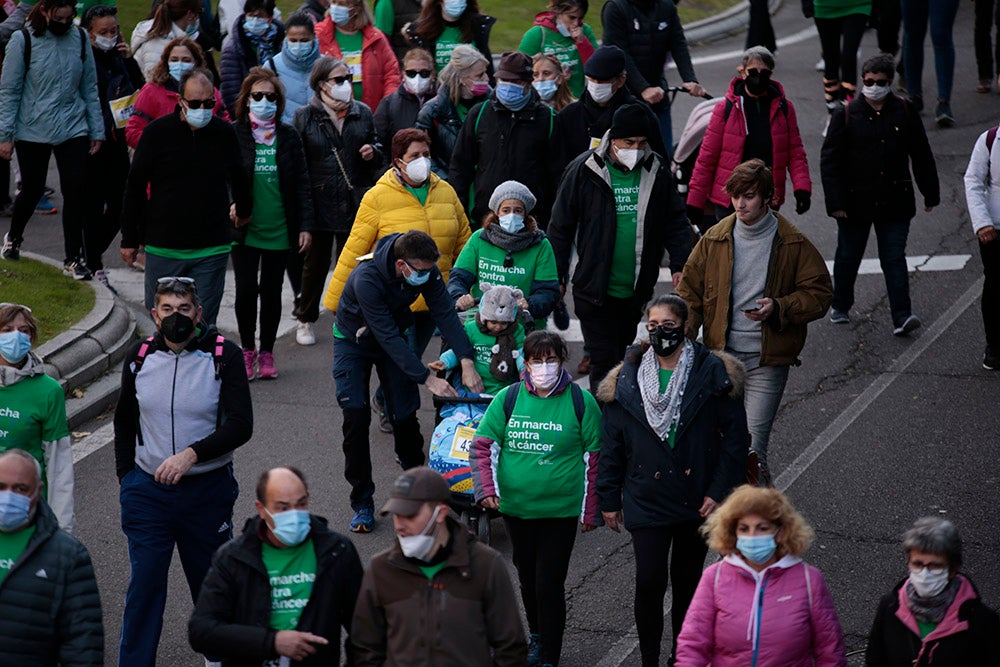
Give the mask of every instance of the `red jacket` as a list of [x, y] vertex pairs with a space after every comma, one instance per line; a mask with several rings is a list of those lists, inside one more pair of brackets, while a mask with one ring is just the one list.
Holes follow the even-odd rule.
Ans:
[[[704, 209], [707, 201], [723, 206], [729, 206], [732, 200], [725, 192], [724, 186], [734, 168], [741, 163], [747, 127], [743, 109], [743, 98], [735, 92], [735, 85], [743, 79], [735, 77], [723, 101], [717, 104], [708, 125], [690, 182], [687, 198], [687, 205]], [[779, 96], [772, 99], [770, 112], [772, 148], [772, 168], [775, 190], [771, 205], [776, 208], [784, 204], [786, 171], [790, 173], [793, 189], [811, 192], [811, 184], [806, 156], [799, 131], [793, 105], [785, 96], [783, 88], [779, 83], [772, 81], [772, 85], [777, 88]], [[730, 106], [730, 113], [726, 119], [726, 106]]]
[[[179, 102], [179, 93], [157, 83], [148, 82], [141, 88], [136, 100], [133, 114], [127, 122], [125, 130], [126, 134], [126, 141], [129, 147], [136, 148], [144, 130], [150, 122], [173, 112]], [[229, 122], [229, 116], [224, 107], [219, 89], [214, 89], [216, 103], [213, 114]]]
[[[366, 26], [362, 31], [363, 40], [361, 69], [362, 81], [362, 102], [373, 111], [377, 108], [381, 100], [396, 91], [401, 79], [398, 62], [390, 44], [383, 33], [373, 26]], [[332, 18], [328, 17], [314, 27], [322, 55], [342, 58], [341, 50], [335, 38], [335, 27]]]

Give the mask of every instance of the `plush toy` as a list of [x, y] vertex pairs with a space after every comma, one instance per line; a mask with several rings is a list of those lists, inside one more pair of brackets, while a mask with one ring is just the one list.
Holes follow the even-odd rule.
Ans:
[[[518, 318], [519, 313], [518, 301], [523, 298], [523, 292], [519, 289], [484, 283], [479, 284], [482, 295], [476, 317], [476, 323], [482, 333], [496, 337], [497, 342], [491, 350], [490, 374], [500, 382], [512, 382], [518, 379], [519, 374], [516, 361], [519, 352], [515, 344], [515, 333], [520, 325]], [[501, 331], [489, 331], [486, 322], [502, 323], [506, 325]]]

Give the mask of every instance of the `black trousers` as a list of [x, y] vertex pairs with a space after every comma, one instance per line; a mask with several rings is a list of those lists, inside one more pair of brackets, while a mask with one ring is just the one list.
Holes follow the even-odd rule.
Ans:
[[260, 303], [260, 351], [272, 353], [281, 316], [281, 293], [288, 254], [288, 250], [266, 250], [238, 244], [231, 248], [231, 257], [235, 279], [235, 311], [242, 347], [246, 349], [255, 349], [255, 336], [258, 296]]
[[77, 137], [56, 145], [19, 141], [14, 142], [21, 175], [21, 189], [14, 203], [10, 229], [10, 239], [14, 242], [21, 242], [26, 227], [44, 191], [50, 155], [55, 154], [63, 200], [62, 220], [64, 240], [64, 255], [67, 262], [84, 255], [83, 229], [83, 210], [84, 176], [90, 141], [87, 137]]
[[330, 270], [334, 241], [337, 245], [337, 259], [350, 233], [346, 232], [313, 232], [311, 245], [304, 258], [301, 274], [301, 289], [298, 308], [295, 313], [298, 321], [312, 323], [318, 319], [320, 305], [327, 285], [326, 280]]
[[901, 11], [900, 0], [874, 0], [872, 11], [877, 21], [876, 31], [878, 47], [881, 52], [890, 54], [894, 56], [898, 54], [900, 48], [899, 37], [899, 32], [901, 25]]
[[578, 299], [575, 303], [575, 314], [579, 318], [586, 348], [590, 355], [590, 387], [592, 392], [596, 393], [598, 385], [613, 367], [623, 360], [626, 347], [636, 339], [638, 321], [641, 319], [641, 307], [634, 298], [621, 299], [607, 296], [602, 306], [597, 306]]
[[87, 157], [84, 176], [83, 215], [83, 229], [86, 263], [91, 270], [103, 269], [103, 254], [119, 232], [124, 192], [130, 164], [127, 146], [124, 141], [103, 141], [101, 148], [96, 154]]
[[984, 273], [984, 282], [981, 300], [981, 308], [987, 343], [993, 354], [1000, 354], [1000, 238], [987, 244], [979, 243]]
[[[700, 579], [708, 546], [698, 532], [701, 521], [692, 521], [661, 527], [637, 529], [631, 531], [636, 569], [634, 610], [643, 667], [658, 666], [663, 629], [663, 602], [669, 579], [673, 584], [671, 615], [672, 636], [671, 665], [676, 653], [676, 643], [683, 621]], [[673, 552], [668, 571], [667, 562], [672, 543]]]
[[[823, 76], [827, 82], [836, 82], [845, 87], [852, 96], [856, 87], [857, 75], [857, 52], [869, 18], [863, 14], [852, 14], [844, 17], [829, 19], [814, 18], [820, 38], [825, 67]], [[839, 90], [833, 96], [833, 101], [844, 98]]]
[[772, 25], [768, 8], [768, 0], [749, 0], [749, 23], [745, 47], [763, 46], [773, 53], [777, 50], [775, 33]]
[[566, 607], [564, 587], [571, 555], [578, 529], [578, 517], [538, 519], [524, 519], [504, 515], [504, 521], [512, 544], [513, 560], [518, 573], [522, 599], [531, 633], [539, 635], [540, 653], [540, 664], [558, 665], [565, 627]]
[[[992, 81], [995, 72], [994, 63], [1000, 71], [1000, 10], [1000, 3], [993, 0], [974, 0], [975, 8], [974, 39], [974, 46], [979, 80]], [[992, 31], [995, 24], [997, 28], [997, 37], [994, 50]]]

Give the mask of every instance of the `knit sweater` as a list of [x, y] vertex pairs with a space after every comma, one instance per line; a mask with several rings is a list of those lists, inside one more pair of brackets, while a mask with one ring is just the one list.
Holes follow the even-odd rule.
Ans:
[[763, 218], [753, 225], [747, 225], [737, 219], [733, 232], [734, 246], [731, 326], [727, 338], [727, 347], [739, 352], [759, 352], [761, 343], [761, 323], [744, 316], [743, 311], [757, 308], [756, 300], [764, 298], [764, 292], [770, 255], [777, 227], [777, 218], [769, 210]]

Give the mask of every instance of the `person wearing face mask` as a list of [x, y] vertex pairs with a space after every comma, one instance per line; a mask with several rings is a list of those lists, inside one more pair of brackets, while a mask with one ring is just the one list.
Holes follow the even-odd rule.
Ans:
[[[201, 0], [164, 0], [155, 9], [149, 19], [139, 22], [133, 31], [130, 43], [135, 58], [147, 80], [151, 80], [152, 73], [167, 43], [178, 38], [187, 37], [198, 42], [204, 51], [208, 52], [213, 46], [210, 36], [200, 34], [200, 17], [204, 7]], [[206, 64], [213, 72], [213, 80], [215, 80], [214, 61], [210, 64]]]
[[40, 482], [45, 485], [46, 500], [64, 530], [72, 532], [75, 524], [74, 505], [74, 475], [70, 435], [67, 423], [64, 394], [57, 381], [46, 375], [42, 360], [30, 349], [37, 339], [38, 327], [30, 308], [19, 304], [3, 303], [0, 307], [0, 416], [0, 451], [19, 449], [30, 453], [41, 465]]
[[[187, 72], [205, 66], [205, 54], [196, 42], [186, 37], [181, 37], [167, 43], [161, 55], [160, 60], [153, 69], [146, 84], [142, 86], [136, 99], [133, 112], [126, 122], [125, 130], [126, 142], [130, 148], [135, 149], [146, 127], [153, 121], [174, 112], [180, 102], [179, 83], [182, 76]], [[213, 114], [227, 121], [231, 118], [223, 105], [221, 94], [217, 88], [213, 91], [216, 101]]]
[[205, 306], [205, 322], [214, 325], [221, 303], [234, 225], [238, 228], [248, 223], [252, 211], [253, 195], [250, 180], [244, 168], [235, 131], [229, 123], [213, 115], [216, 99], [209, 72], [203, 68], [184, 72], [179, 85], [180, 103], [173, 113], [156, 120], [146, 128], [133, 157], [123, 204], [121, 256], [129, 267], [134, 265], [140, 246], [145, 248], [145, 303], [152, 310], [158, 278], [172, 275], [187, 275], [195, 279]]
[[770, 51], [758, 45], [745, 50], [736, 77], [732, 80], [724, 101], [716, 104], [704, 136], [690, 180], [687, 198], [688, 216], [692, 223], [702, 226], [706, 205], [712, 203], [714, 210], [709, 209], [709, 216], [719, 221], [734, 211], [724, 185], [735, 166], [758, 157], [771, 169], [774, 176], [775, 193], [769, 207], [778, 210], [786, 199], [786, 171], [792, 182], [796, 213], [802, 215], [810, 209], [812, 187], [806, 155], [798, 127], [795, 109], [791, 101], [786, 98], [781, 84], [770, 79], [776, 63]]
[[[394, 93], [384, 98], [379, 104], [374, 116], [377, 135], [389, 141], [401, 130], [414, 127], [420, 108], [436, 95], [436, 77], [432, 55], [424, 49], [415, 48], [408, 51], [401, 62], [402, 83]], [[386, 155], [385, 168], [391, 167], [389, 156]]]
[[760, 667], [807, 667], [815, 665], [842, 667], [848, 666], [843, 633], [829, 588], [821, 572], [801, 559], [815, 537], [812, 529], [780, 491], [744, 485], [736, 489], [707, 519], [702, 530], [710, 548], [723, 558], [706, 568], [699, 581], [677, 641], [676, 667], [744, 667], [751, 664]]
[[104, 633], [99, 592], [90, 556], [85, 546], [58, 526], [55, 516], [43, 497], [44, 482], [38, 461], [22, 450], [13, 449], [0, 454], [0, 579], [2, 586], [0, 597], [0, 662], [9, 665], [74, 665], [100, 667], [104, 665]]
[[394, 664], [431, 665], [493, 665], [497, 667], [522, 667], [525, 663], [525, 640], [512, 584], [503, 556], [478, 540], [449, 511], [451, 496], [447, 483], [439, 473], [423, 466], [408, 469], [396, 480], [390, 497], [382, 509], [382, 514], [392, 514], [396, 539], [391, 547], [375, 555], [364, 575], [352, 625], [351, 639], [356, 655], [356, 664], [371, 665]]
[[427, 0], [423, 5], [419, 18], [415, 21], [403, 26], [401, 33], [403, 37], [410, 46], [423, 48], [433, 54], [437, 71], [441, 72], [449, 62], [453, 51], [460, 45], [470, 45], [485, 57], [488, 63], [486, 73], [490, 84], [494, 79], [493, 58], [489, 46], [489, 36], [496, 18], [480, 13], [477, 0]]
[[878, 243], [878, 255], [885, 281], [894, 336], [907, 336], [922, 324], [911, 308], [906, 248], [910, 224], [916, 213], [914, 182], [923, 196], [925, 214], [940, 203], [940, 185], [934, 156], [921, 120], [915, 109], [890, 91], [895, 70], [892, 56], [881, 54], [868, 59], [862, 67], [862, 93], [848, 105], [834, 112], [822, 149], [820, 165], [827, 213], [836, 220], [838, 229], [836, 254], [834, 260], [834, 298], [829, 319], [836, 324], [848, 323], [855, 296], [854, 286], [872, 227]]
[[[455, 146], [449, 167], [448, 178], [475, 222], [481, 221], [488, 211], [488, 202], [495, 188], [502, 182], [516, 178], [531, 190], [539, 201], [535, 216], [543, 230], [547, 225], [556, 186], [561, 175], [555, 171], [555, 150], [551, 141], [555, 113], [540, 100], [532, 85], [533, 75], [531, 57], [517, 51], [504, 53], [501, 57], [497, 72], [497, 87], [489, 98], [470, 109]], [[497, 149], [502, 139], [503, 149]]]
[[[560, 283], [568, 287], [571, 282], [576, 312], [590, 356], [590, 388], [595, 393], [601, 380], [623, 357], [626, 347], [633, 342], [643, 306], [653, 295], [665, 249], [669, 254], [669, 267], [675, 286], [691, 249], [691, 234], [673, 178], [663, 158], [650, 149], [648, 138], [656, 132], [657, 120], [645, 105], [637, 104], [620, 107], [597, 148], [581, 154], [566, 168], [553, 208], [548, 234], [554, 250]], [[573, 275], [569, 275], [574, 246], [579, 259]]]
[[[289, 255], [306, 253], [312, 241], [312, 231], [315, 220], [305, 154], [300, 137], [294, 128], [279, 121], [285, 101], [281, 84], [274, 72], [261, 66], [251, 69], [241, 88], [236, 104], [236, 121], [234, 125], [241, 150], [243, 167], [252, 184], [254, 214], [249, 224], [244, 226], [230, 253], [235, 279], [235, 308], [248, 380], [277, 377], [273, 352], [281, 311], [281, 291]], [[260, 303], [260, 347], [255, 344], [258, 296]]]
[[231, 35], [222, 51], [220, 62], [220, 88], [225, 105], [231, 116], [235, 117], [236, 100], [242, 85], [251, 68], [263, 65], [282, 49], [285, 38], [285, 27], [274, 18], [275, 11], [274, 0], [246, 0], [243, 5], [243, 12], [233, 23]]
[[490, 510], [500, 510], [511, 542], [530, 634], [528, 664], [559, 665], [566, 617], [565, 581], [577, 531], [585, 534], [600, 525], [595, 482], [601, 438], [600, 429], [601, 411], [594, 397], [574, 383], [566, 368], [567, 344], [557, 333], [535, 330], [524, 341], [525, 370], [521, 381], [500, 391], [491, 402], [476, 431], [469, 458], [476, 502]]
[[611, 371], [601, 384], [596, 398], [604, 404], [602, 446], [596, 486], [604, 522], [617, 533], [622, 525], [631, 533], [635, 562], [635, 588], [634, 611], [643, 666], [658, 666], [663, 628], [663, 602], [668, 582], [672, 582], [671, 635], [674, 639], [667, 665], [676, 659], [677, 639], [708, 549], [698, 532], [701, 524], [745, 477], [749, 437], [742, 400], [744, 369], [733, 355], [710, 352], [705, 346], [685, 338], [688, 305], [675, 294], [656, 296], [646, 309], [648, 339], [626, 351], [624, 362]]
[[542, 102], [557, 113], [574, 100], [567, 82], [568, 78], [565, 71], [555, 55], [538, 53], [532, 57], [533, 80], [532, 85]]
[[536, 198], [528, 188], [518, 181], [505, 181], [494, 190], [489, 201], [490, 211], [483, 220], [482, 228], [474, 232], [456, 261], [448, 282], [448, 292], [455, 300], [457, 309], [462, 312], [473, 308], [482, 294], [480, 283], [507, 286], [521, 290], [520, 307], [531, 313], [536, 329], [543, 329], [560, 296], [554, 253], [551, 244], [531, 213], [536, 204]]
[[598, 47], [597, 40], [591, 26], [583, 21], [589, 6], [588, 0], [550, 0], [547, 10], [536, 15], [533, 26], [523, 35], [518, 51], [534, 57], [538, 54], [546, 54], [554, 57], [567, 74], [567, 84], [572, 98], [579, 98], [585, 90], [585, 81], [583, 67]]
[[325, 519], [309, 512], [310, 493], [303, 473], [295, 467], [278, 467], [262, 472], [256, 486], [255, 515], [246, 521], [241, 535], [220, 548], [204, 581], [188, 625], [189, 640], [195, 651], [220, 657], [222, 664], [235, 666], [295, 664], [304, 667], [340, 664], [340, 637], [343, 629], [350, 641], [354, 609], [364, 569], [352, 541], [329, 528]]
[[307, 13], [297, 12], [289, 16], [284, 25], [285, 31], [285, 38], [280, 51], [263, 64], [276, 72], [285, 90], [285, 107], [281, 117], [281, 123], [292, 124], [295, 111], [308, 103], [313, 94], [309, 84], [309, 75], [314, 64], [320, 56], [318, 42], [315, 37], [315, 26]]
[[944, 518], [932, 516], [918, 519], [902, 536], [902, 545], [907, 557], [908, 576], [881, 598], [868, 639], [865, 665], [870, 667], [994, 665], [1000, 657], [1000, 619], [995, 611], [985, 604], [968, 575], [958, 572], [963, 563], [961, 538], [955, 525]]
[[192, 278], [171, 276], [158, 280], [152, 314], [157, 334], [130, 346], [123, 363], [120, 393], [114, 416], [115, 467], [120, 486], [121, 525], [129, 544], [131, 572], [124, 608], [119, 653], [119, 665], [153, 666], [156, 658], [167, 594], [167, 574], [176, 544], [192, 596], [196, 600], [214, 551], [232, 537], [232, 510], [239, 491], [233, 472], [233, 451], [250, 440], [253, 429], [252, 403], [240, 348], [203, 320], [203, 310]]
[[440, 178], [447, 179], [449, 166], [456, 142], [470, 108], [485, 100], [492, 90], [488, 83], [489, 61], [474, 47], [462, 44], [453, 49], [448, 65], [440, 71], [438, 93], [424, 104], [418, 112], [414, 127], [427, 132], [432, 142], [432, 169]]

